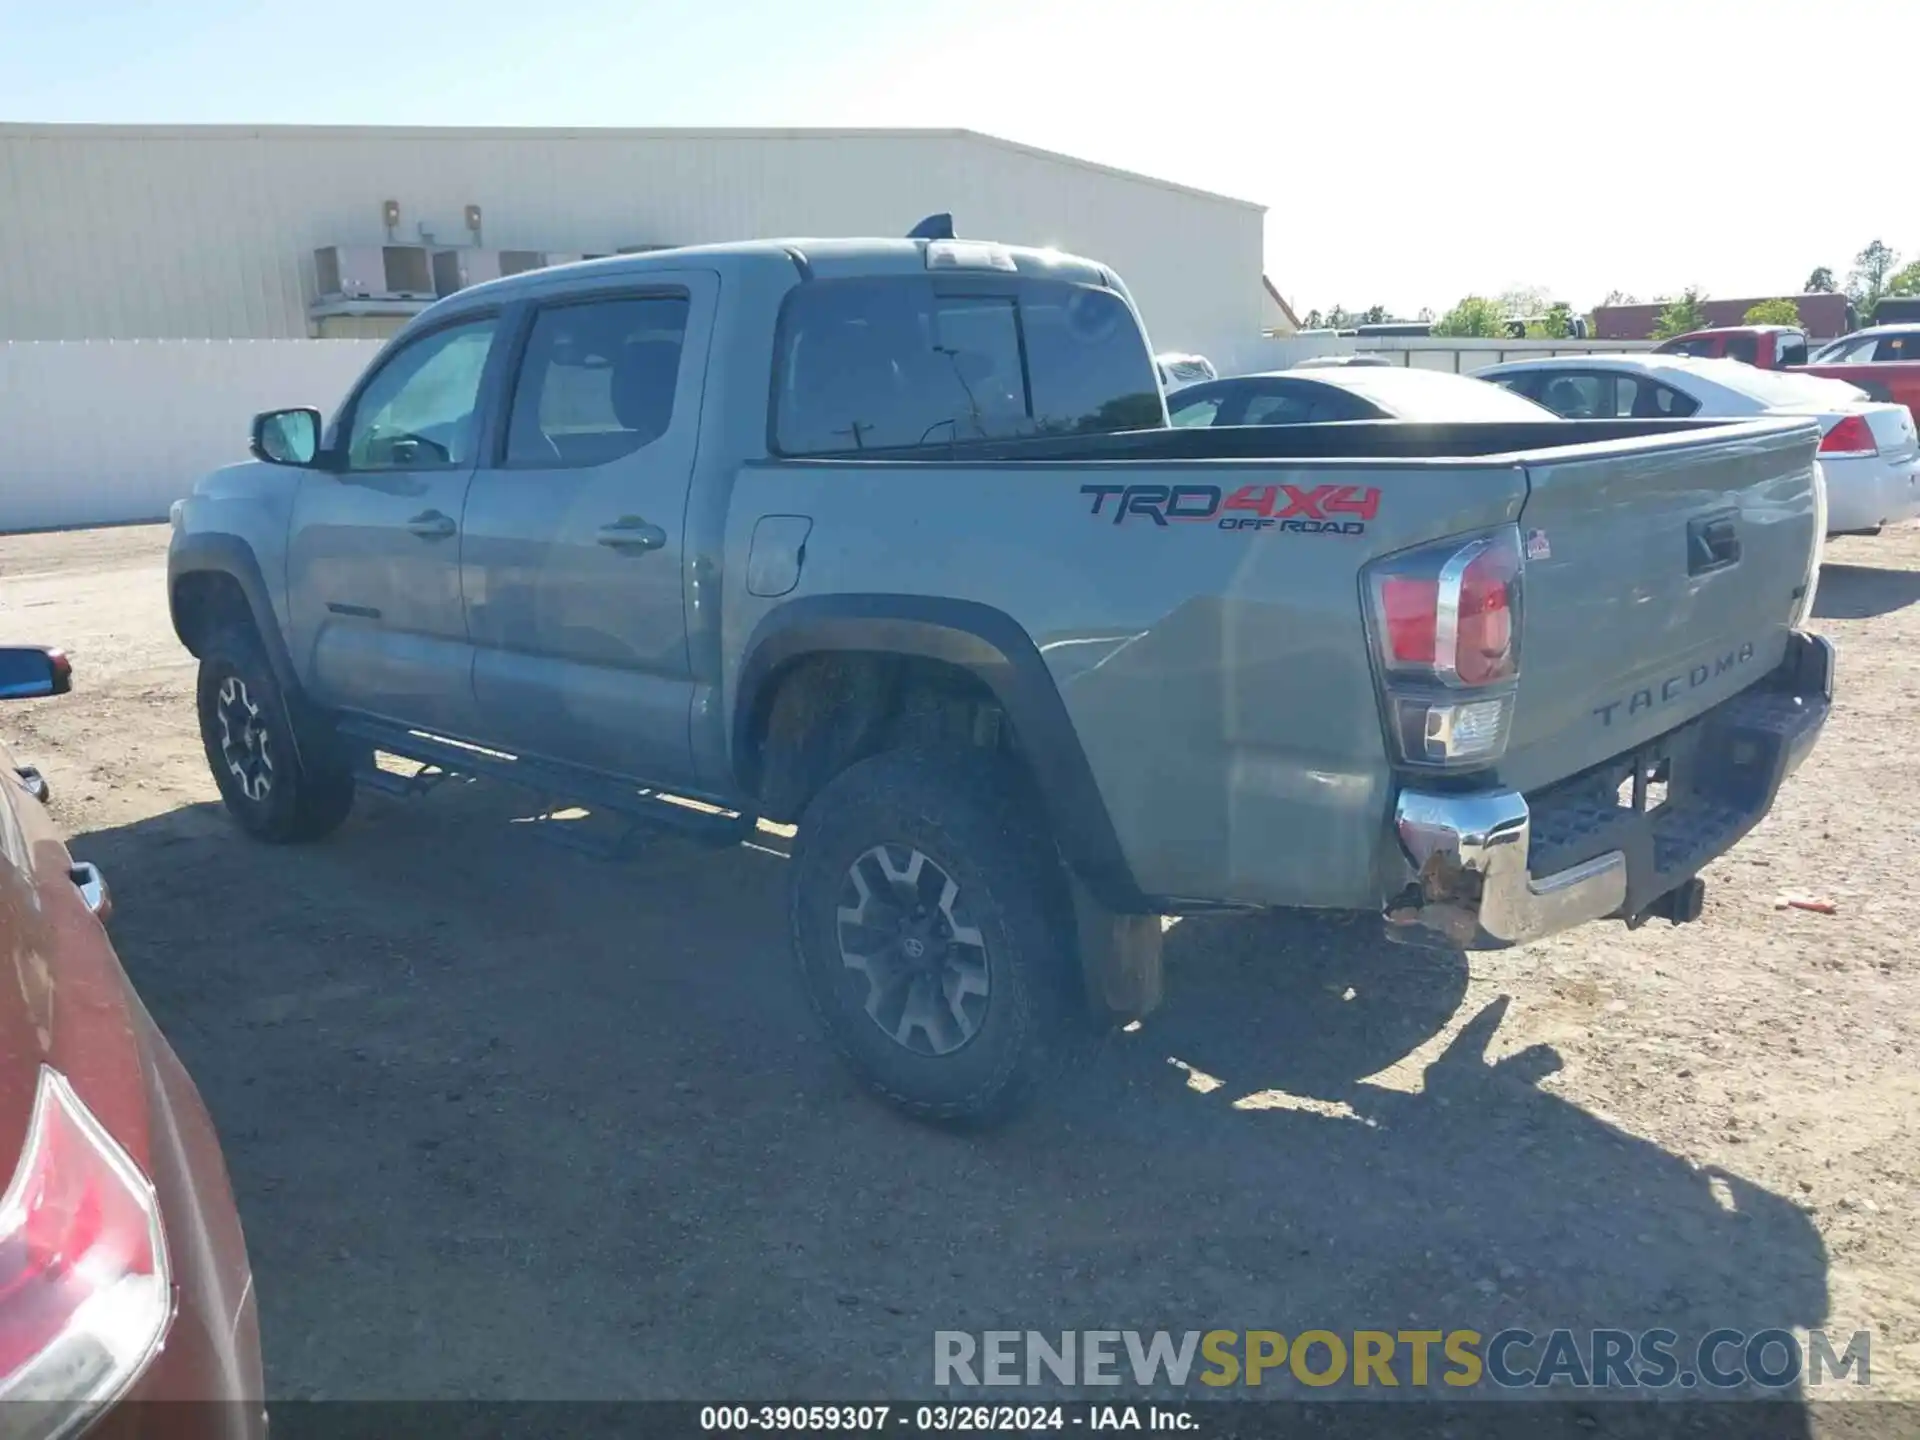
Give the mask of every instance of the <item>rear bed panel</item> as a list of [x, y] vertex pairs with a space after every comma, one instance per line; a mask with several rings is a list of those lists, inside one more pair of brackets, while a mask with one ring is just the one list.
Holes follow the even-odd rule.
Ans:
[[1763, 677], [1781, 660], [1799, 600], [1816, 527], [1813, 464], [1819, 429], [1811, 422], [1790, 428], [1775, 426], [1647, 453], [1604, 454], [1528, 463], [1529, 494], [1520, 523], [1533, 552], [1525, 574], [1522, 674], [1508, 754], [1499, 767], [1501, 781], [1523, 791], [1553, 782], [1671, 731]]
[[[1463, 774], [1461, 785], [1544, 786], [1624, 751], [1761, 677], [1778, 658], [1812, 541], [1812, 425], [1544, 424], [1538, 427], [1310, 427], [1200, 437], [1225, 455], [1133, 459], [1120, 454], [1201, 447], [1178, 431], [1094, 438], [1072, 459], [832, 460], [751, 462], [733, 473], [724, 539], [710, 548], [730, 560], [717, 612], [724, 633], [717, 699], [696, 705], [695, 726], [725, 732], [757, 626], [793, 600], [912, 596], [969, 601], [1004, 612], [1030, 639], [1058, 692], [1136, 883], [1155, 896], [1287, 906], [1368, 908], [1406, 881], [1389, 825], [1397, 779], [1388, 763], [1361, 604], [1362, 567], [1386, 553], [1515, 521], [1550, 535], [1553, 556], [1530, 563], [1515, 746], [1498, 774]], [[805, 516], [810, 523], [797, 584], [779, 598], [750, 593], [746, 564], [761, 517]], [[1731, 575], [1687, 577], [1687, 520], [1729, 508], [1739, 519], [1744, 556]], [[1484, 452], [1481, 458], [1271, 458], [1237, 451], [1363, 448], [1435, 447]], [[1277, 490], [1270, 517], [1228, 499], [1265, 486]], [[724, 741], [697, 746], [712, 757], [716, 792], [726, 786]], [[1679, 692], [1632, 708], [1635, 686], [1655, 694], [1678, 672]], [[1687, 676], [1704, 664], [1706, 679], [1688, 693]], [[1610, 724], [1593, 712], [1619, 699]]]
[[1463, 461], [1297, 466], [1241, 462], [1027, 464], [833, 461], [748, 465], [737, 476], [726, 554], [746, 556], [763, 513], [811, 517], [800, 584], [778, 602], [750, 595], [736, 567], [722, 601], [728, 656], [742, 657], [761, 618], [788, 600], [858, 594], [940, 596], [1001, 609], [1032, 639], [1059, 692], [1136, 880], [1157, 895], [1309, 906], [1368, 906], [1378, 897], [1375, 864], [1391, 790], [1359, 601], [1358, 572], [1370, 558], [1433, 538], [1513, 521], [1526, 494], [1518, 464]]

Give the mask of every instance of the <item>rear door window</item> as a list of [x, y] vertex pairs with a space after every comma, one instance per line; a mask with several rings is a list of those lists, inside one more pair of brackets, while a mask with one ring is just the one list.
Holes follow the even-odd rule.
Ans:
[[1610, 418], [1616, 414], [1614, 377], [1608, 375], [1556, 373], [1546, 377], [1540, 389], [1539, 402], [1561, 417], [1581, 419]]
[[1666, 385], [1648, 378], [1622, 375], [1616, 377], [1614, 416], [1647, 419], [1686, 418], [1698, 410], [1699, 402]]
[[1758, 338], [1750, 335], [1732, 335], [1725, 337], [1724, 357], [1752, 365], [1758, 362]]
[[1920, 360], [1920, 334], [1901, 334], [1879, 337], [1872, 356], [1875, 362], [1911, 361]]
[[947, 447], [970, 441], [1161, 427], [1166, 419], [1155, 367], [1131, 310], [1115, 292], [1061, 281], [1030, 279], [937, 281], [917, 275], [806, 282], [793, 290], [784, 307], [777, 345], [773, 448], [788, 455]]

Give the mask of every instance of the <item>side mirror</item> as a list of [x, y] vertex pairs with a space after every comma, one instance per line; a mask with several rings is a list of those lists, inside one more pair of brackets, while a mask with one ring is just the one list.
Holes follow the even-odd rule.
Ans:
[[318, 454], [323, 421], [319, 411], [309, 406], [260, 413], [253, 419], [250, 450], [255, 458], [270, 463], [295, 466], [312, 466]]
[[65, 653], [59, 649], [40, 647], [0, 647], [0, 699], [31, 698], [64, 694], [71, 690], [71, 666]]

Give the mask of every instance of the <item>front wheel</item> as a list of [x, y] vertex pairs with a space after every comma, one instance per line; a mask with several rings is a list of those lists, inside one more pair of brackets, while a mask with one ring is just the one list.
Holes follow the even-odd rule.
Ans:
[[1091, 1031], [1079, 995], [1071, 913], [1063, 869], [1038, 813], [1038, 800], [1008, 762], [987, 754], [900, 750], [860, 761], [825, 786], [802, 817], [791, 866], [791, 921], [794, 944], [809, 997], [836, 1047], [867, 1086], [920, 1119], [985, 1123], [1013, 1113]]
[[288, 702], [255, 635], [236, 626], [212, 636], [202, 648], [197, 691], [198, 718], [209, 766], [228, 811], [249, 835], [281, 844], [316, 839], [333, 831], [346, 819], [355, 798], [351, 770], [338, 758], [331, 737], [312, 726], [296, 748]]

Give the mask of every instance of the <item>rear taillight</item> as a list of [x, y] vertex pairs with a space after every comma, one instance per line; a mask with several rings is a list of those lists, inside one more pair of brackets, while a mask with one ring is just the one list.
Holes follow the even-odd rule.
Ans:
[[1364, 587], [1389, 724], [1404, 762], [1418, 765], [1482, 764], [1504, 751], [1520, 657], [1522, 550], [1517, 527], [1507, 526], [1488, 534], [1388, 556], [1368, 568]]
[[1861, 415], [1849, 415], [1843, 417], [1825, 433], [1819, 447], [1819, 453], [1829, 458], [1848, 458], [1877, 455], [1877, 445], [1867, 420]]
[[0, 1406], [35, 1416], [28, 1432], [37, 1440], [73, 1435], [143, 1371], [164, 1336], [173, 1311], [168, 1263], [157, 1201], [147, 1180], [56, 1071], [42, 1066], [24, 1153], [0, 1209]]

